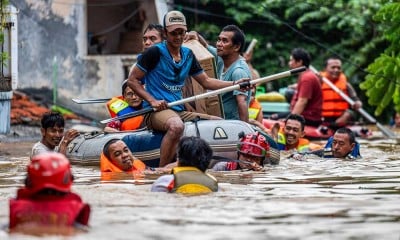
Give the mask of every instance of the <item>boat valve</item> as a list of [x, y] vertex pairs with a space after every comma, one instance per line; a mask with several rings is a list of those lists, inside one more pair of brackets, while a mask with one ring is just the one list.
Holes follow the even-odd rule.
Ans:
[[328, 130], [329, 130], [327, 126], [322, 126], [319, 131], [323, 134], [325, 135], [328, 134]]

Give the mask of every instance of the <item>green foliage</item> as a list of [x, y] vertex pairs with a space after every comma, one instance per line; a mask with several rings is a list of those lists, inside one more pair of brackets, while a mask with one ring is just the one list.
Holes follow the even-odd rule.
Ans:
[[376, 106], [375, 115], [381, 115], [384, 109], [386, 109], [393, 101], [396, 112], [400, 112], [400, 3], [387, 3], [378, 11], [374, 17], [374, 19], [384, 27], [384, 36], [389, 43], [383, 54], [382, 54], [372, 63], [368, 66], [368, 70], [369, 74], [366, 77], [364, 82], [360, 86], [362, 89], [367, 90], [366, 94], [368, 97], [369, 104]]
[[[379, 9], [394, 1], [391, 0], [303, 0], [299, 1], [287, 0], [254, 0], [250, 1], [234, 0], [203, 0], [199, 1], [175, 0], [176, 6], [183, 6], [193, 8], [189, 11], [182, 8], [189, 21], [196, 16], [196, 22], [192, 22], [188, 25], [203, 34], [213, 44], [221, 28], [228, 24], [236, 24], [245, 31], [247, 45], [253, 37], [259, 41], [254, 50], [252, 64], [263, 76], [287, 70], [290, 51], [296, 47], [302, 47], [310, 53], [312, 58], [312, 65], [318, 69], [322, 69], [326, 58], [332, 55], [337, 55], [342, 59], [344, 72], [357, 91], [362, 100], [366, 103], [366, 96], [360, 90], [359, 83], [364, 81], [369, 66], [388, 46], [389, 41], [397, 41], [397, 45], [392, 44], [391, 49], [398, 53], [400, 29], [394, 25], [400, 24], [400, 14], [391, 14], [391, 10], [381, 11], [375, 16]], [[272, 81], [273, 91], [294, 82], [296, 78]], [[368, 110], [372, 110], [368, 104], [363, 105]], [[377, 22], [379, 17], [386, 20]], [[396, 94], [397, 84], [393, 93]]]

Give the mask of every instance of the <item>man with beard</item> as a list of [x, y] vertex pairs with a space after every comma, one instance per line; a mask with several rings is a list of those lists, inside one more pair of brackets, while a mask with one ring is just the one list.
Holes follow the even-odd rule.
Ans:
[[68, 145], [73, 139], [79, 135], [78, 131], [74, 129], [69, 130], [64, 133], [65, 122], [63, 117], [60, 113], [56, 112], [47, 112], [42, 116], [41, 123], [41, 130], [42, 138], [39, 142], [35, 143], [32, 149], [31, 154], [31, 158], [36, 155], [46, 152], [51, 152], [53, 151], [61, 153], [65, 155]]
[[305, 134], [304, 130], [305, 124], [305, 119], [301, 115], [295, 114], [289, 114], [285, 121], [285, 125], [282, 130], [278, 133], [278, 150], [295, 150], [298, 152], [304, 152], [309, 150], [309, 145], [310, 143], [308, 139], [303, 138]]

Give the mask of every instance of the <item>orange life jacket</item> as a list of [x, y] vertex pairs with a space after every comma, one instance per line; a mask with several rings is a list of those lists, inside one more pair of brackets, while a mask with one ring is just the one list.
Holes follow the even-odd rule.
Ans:
[[139, 129], [143, 121], [144, 117], [144, 116], [140, 115], [142, 116], [138, 116], [126, 119], [121, 123], [121, 131], [134, 130]]
[[249, 119], [257, 119], [257, 117], [260, 112], [262, 108], [261, 104], [255, 99], [251, 101], [249, 107], [248, 111], [249, 113]]
[[[124, 172], [124, 171], [119, 168], [112, 163], [102, 152], [100, 158], [100, 168], [101, 172], [118, 172], [116, 173]], [[141, 160], [136, 159], [136, 160], [133, 161], [133, 166], [131, 170], [125, 172], [142, 171], [145, 170], [146, 166]]]
[[18, 189], [17, 199], [10, 199], [10, 212], [9, 219], [10, 217], [9, 228], [11, 229], [21, 224], [32, 224], [32, 223], [44, 226], [73, 226], [76, 222], [84, 225], [88, 225], [88, 223], [90, 212], [90, 206], [82, 202], [81, 198], [77, 194], [71, 193], [62, 196], [44, 195], [34, 195], [24, 194], [27, 192], [25, 188]]
[[[297, 145], [295, 149], [300, 152], [304, 152], [308, 150], [309, 150], [309, 146], [310, 142], [308, 139], [304, 138], [299, 138], [298, 144]], [[286, 145], [286, 138], [282, 130], [278, 134], [278, 140], [277, 142], [279, 151], [280, 150], [289, 150]]]
[[[107, 103], [107, 108], [111, 116], [112, 117], [121, 116], [125, 114], [130, 113], [135, 111], [135, 109], [129, 106], [129, 104], [125, 101], [124, 101], [122, 96], [117, 96], [119, 97], [114, 97], [110, 100]], [[134, 130], [140, 128], [144, 118], [143, 116], [138, 116], [130, 118], [121, 121], [121, 131]]]
[[[340, 117], [343, 113], [345, 111], [349, 108], [349, 104], [337, 93], [330, 87], [325, 83], [323, 82], [321, 87], [322, 87], [323, 102], [322, 107], [322, 116], [325, 117]], [[347, 94], [347, 81], [346, 76], [342, 73], [341, 73], [338, 80], [336, 82], [332, 82], [333, 84], [345, 93]], [[321, 72], [321, 75], [326, 78], [328, 78], [326, 72]]]

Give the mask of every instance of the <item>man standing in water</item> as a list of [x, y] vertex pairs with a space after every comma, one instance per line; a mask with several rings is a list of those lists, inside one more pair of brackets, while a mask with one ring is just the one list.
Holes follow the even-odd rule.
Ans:
[[[151, 107], [157, 111], [145, 115], [144, 120], [146, 124], [150, 129], [165, 132], [160, 149], [160, 168], [170, 163], [174, 160], [175, 151], [177, 144], [183, 134], [184, 126], [184, 121], [189, 121], [199, 117], [203, 119], [219, 119], [216, 117], [198, 113], [185, 111], [184, 105], [175, 106], [168, 110], [168, 103], [182, 99], [182, 88], [187, 77], [191, 76], [203, 86], [204, 88], [214, 90], [234, 85], [234, 82], [227, 82], [208, 77], [196, 59], [192, 51], [188, 48], [182, 46], [183, 40], [187, 30], [185, 15], [178, 11], [170, 11], [164, 17], [164, 29], [166, 37], [165, 41], [150, 48], [144, 52], [129, 76], [128, 85], [139, 96], [145, 100], [144, 108]], [[141, 83], [142, 78], [146, 78], [146, 91]], [[242, 84], [247, 91], [249, 84]], [[243, 82], [245, 80], [240, 80], [235, 83]]]
[[31, 158], [36, 155], [40, 153], [49, 152], [53, 151], [61, 153], [65, 155], [66, 153], [67, 147], [70, 142], [80, 134], [77, 130], [73, 129], [67, 130], [64, 136], [64, 130], [65, 122], [63, 117], [60, 113], [56, 112], [47, 112], [42, 116], [41, 123], [41, 130], [42, 138], [39, 142], [35, 143], [32, 149], [31, 154]]

